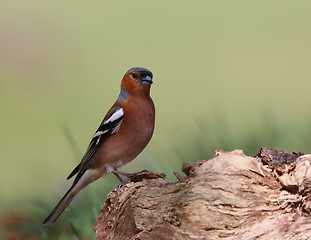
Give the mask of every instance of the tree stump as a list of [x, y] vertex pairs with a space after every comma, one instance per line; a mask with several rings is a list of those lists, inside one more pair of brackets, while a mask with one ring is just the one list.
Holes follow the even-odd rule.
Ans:
[[311, 207], [311, 155], [287, 153], [266, 148], [261, 148], [260, 152], [254, 157], [245, 156], [241, 150], [236, 150], [232, 152], [216, 151], [216, 155], [211, 160], [200, 160], [193, 164], [184, 164], [182, 170], [187, 176], [183, 177], [177, 174], [178, 182], [169, 182], [159, 179], [144, 179], [138, 182], [132, 182], [110, 192], [93, 227], [96, 234], [96, 239], [116, 239], [155, 240], [168, 239], [172, 240], [213, 239], [311, 239], [311, 219], [310, 215]]

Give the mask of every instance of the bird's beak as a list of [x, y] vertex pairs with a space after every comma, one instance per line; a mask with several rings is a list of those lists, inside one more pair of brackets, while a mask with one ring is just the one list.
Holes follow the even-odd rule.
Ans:
[[153, 83], [152, 78], [148, 75], [146, 76], [143, 78], [142, 77], [141, 84], [145, 84], [149, 85]]

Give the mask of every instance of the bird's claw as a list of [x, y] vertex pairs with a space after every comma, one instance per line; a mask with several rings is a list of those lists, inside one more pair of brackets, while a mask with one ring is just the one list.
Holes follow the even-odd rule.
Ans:
[[120, 185], [117, 187], [120, 189], [122, 187], [132, 179], [130, 178], [137, 177], [138, 177], [139, 174], [149, 172], [149, 171], [145, 169], [139, 172], [133, 173], [124, 173], [118, 172], [118, 173], [123, 175], [127, 177], [124, 181], [122, 181]]

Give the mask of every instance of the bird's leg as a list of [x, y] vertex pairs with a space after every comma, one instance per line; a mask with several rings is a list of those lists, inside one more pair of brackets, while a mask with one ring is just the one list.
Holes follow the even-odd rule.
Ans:
[[122, 184], [124, 182], [122, 178], [120, 177], [118, 173], [112, 172], [119, 180]]
[[[136, 173], [127, 173], [115, 170], [110, 171], [120, 180], [121, 184], [119, 185], [119, 189], [120, 188], [126, 184], [133, 176], [138, 176], [138, 174], [146, 172], [150, 172], [149, 171], [145, 169], [141, 171]], [[124, 180], [122, 180], [122, 179], [119, 175], [119, 174], [128, 177]]]

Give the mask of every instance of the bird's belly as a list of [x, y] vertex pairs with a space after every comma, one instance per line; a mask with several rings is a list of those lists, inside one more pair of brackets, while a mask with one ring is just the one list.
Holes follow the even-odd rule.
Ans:
[[[136, 158], [139, 153], [144, 149], [152, 137], [153, 129], [146, 129], [146, 127], [144, 132], [139, 132], [136, 134], [132, 134], [128, 135], [124, 131], [120, 139], [121, 133], [118, 137], [118, 141], [114, 141], [114, 136], [112, 136], [107, 140], [107, 144], [104, 145], [102, 151], [96, 153], [94, 157], [99, 159], [93, 162], [100, 164], [99, 168], [112, 169], [117, 169], [123, 165], [124, 165]], [[112, 141], [110, 142], [114, 144], [108, 144], [108, 141]]]

